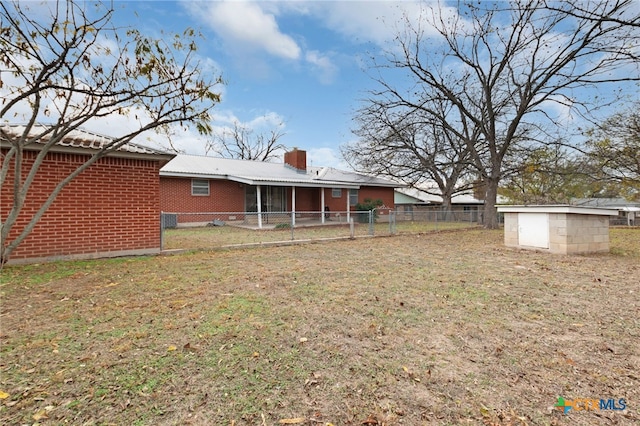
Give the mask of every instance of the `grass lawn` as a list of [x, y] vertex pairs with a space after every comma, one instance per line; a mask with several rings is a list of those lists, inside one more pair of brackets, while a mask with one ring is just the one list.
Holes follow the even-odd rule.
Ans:
[[[304, 245], [207, 251], [163, 256], [4, 267], [0, 287], [0, 424], [158, 425], [329, 425], [548, 425], [639, 424], [640, 415], [640, 229], [611, 229], [612, 253], [603, 255], [561, 256], [504, 248], [501, 231], [468, 230], [334, 241]], [[626, 410], [570, 410], [567, 416], [553, 407], [560, 396], [568, 400], [581, 398], [625, 400]]]
[[[231, 226], [182, 228], [164, 230], [163, 237], [163, 250], [186, 250], [216, 248], [244, 244], [255, 244], [291, 241], [349, 238], [351, 231], [348, 223], [334, 224], [327, 225], [317, 226], [303, 226], [295, 227], [292, 232], [290, 227], [260, 230], [235, 227]], [[426, 222], [398, 221], [395, 227], [390, 227], [389, 223], [376, 223], [371, 230], [369, 224], [355, 223], [354, 228], [354, 236], [358, 237], [370, 235], [372, 231], [374, 236], [386, 236], [392, 233], [399, 234], [411, 234], [435, 231], [478, 227], [477, 224], [466, 222]]]

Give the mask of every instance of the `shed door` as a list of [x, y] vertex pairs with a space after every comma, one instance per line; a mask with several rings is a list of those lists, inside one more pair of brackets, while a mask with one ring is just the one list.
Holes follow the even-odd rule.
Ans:
[[518, 225], [519, 245], [540, 248], [549, 248], [549, 215], [545, 213], [519, 213], [518, 218]]

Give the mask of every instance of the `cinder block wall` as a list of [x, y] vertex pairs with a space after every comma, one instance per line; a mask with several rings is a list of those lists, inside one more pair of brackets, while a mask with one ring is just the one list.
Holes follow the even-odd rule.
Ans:
[[607, 252], [610, 250], [609, 237], [609, 218], [607, 217], [592, 215], [570, 214], [565, 214], [565, 227], [560, 227], [559, 231], [566, 229], [565, 243], [561, 244], [557, 247], [550, 246], [552, 252], [556, 252], [569, 254], [576, 253], [584, 253]]
[[519, 247], [518, 224], [518, 213], [514, 213], [506, 212], [504, 215], [504, 242], [505, 246], [512, 247]]
[[[143, 254], [159, 252], [160, 248], [159, 162], [154, 160], [115, 158], [108, 157], [100, 160], [66, 186], [30, 234], [10, 257], [11, 263], [71, 258], [86, 258], [133, 254]], [[27, 197], [24, 208], [9, 238], [13, 239], [24, 227], [59, 181], [87, 160], [87, 156], [75, 154], [49, 153], [41, 167]], [[0, 214], [4, 220], [9, 212], [12, 191], [2, 187], [0, 194]], [[25, 152], [24, 174], [35, 160], [37, 152]], [[13, 180], [13, 170], [10, 170], [8, 182]]]

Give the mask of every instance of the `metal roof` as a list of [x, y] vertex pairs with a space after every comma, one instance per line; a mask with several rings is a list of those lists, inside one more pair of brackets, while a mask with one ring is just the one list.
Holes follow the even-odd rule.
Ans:
[[[99, 151], [115, 141], [115, 138], [102, 135], [79, 128], [71, 131], [62, 138], [55, 146], [59, 148], [74, 148]], [[129, 142], [117, 148], [114, 152], [132, 154], [161, 155], [165, 156], [174, 155], [137, 144]], [[26, 125], [4, 123], [0, 125], [0, 142], [6, 141], [10, 138], [17, 138], [22, 136], [26, 130]], [[40, 124], [36, 124], [29, 130], [29, 137], [35, 137], [46, 132], [51, 126]], [[48, 133], [41, 138], [35, 140], [24, 148], [31, 147], [38, 150], [41, 145], [46, 144], [50, 139]]]
[[[400, 196], [395, 200], [395, 204], [442, 204], [443, 199], [441, 195], [434, 194], [441, 192], [436, 188], [429, 188], [428, 191], [415, 188], [404, 188], [396, 190], [396, 194]], [[476, 198], [471, 194], [467, 193], [461, 193], [453, 196], [451, 200], [452, 204], [484, 204], [484, 202]]]
[[230, 159], [190, 155], [178, 155], [160, 169], [160, 176], [171, 177], [189, 177], [215, 179], [226, 179], [252, 185], [269, 184], [275, 186], [328, 187], [357, 189], [361, 186], [399, 187], [403, 185], [391, 181], [353, 172], [344, 171], [327, 167], [310, 167], [305, 171], [298, 170], [287, 164], [245, 160]]
[[640, 202], [629, 201], [623, 198], [619, 197], [620, 198], [575, 198], [569, 201], [571, 205], [590, 207], [597, 207], [614, 208], [621, 209], [627, 207], [640, 207]]

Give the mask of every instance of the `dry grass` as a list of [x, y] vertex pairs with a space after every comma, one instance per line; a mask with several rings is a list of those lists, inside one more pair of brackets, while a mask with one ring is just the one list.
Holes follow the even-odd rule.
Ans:
[[[640, 230], [612, 230], [612, 254], [568, 257], [503, 248], [502, 233], [477, 230], [342, 241], [296, 246], [214, 251], [159, 257], [57, 263], [4, 268], [2, 277], [0, 392], [0, 424], [120, 424], [275, 425], [283, 420], [308, 425], [534, 424], [545, 425], [638, 424], [640, 396]], [[558, 398], [624, 398], [628, 405], [626, 411], [574, 411], [565, 416], [552, 407]]]
[[[300, 226], [293, 229], [287, 226], [261, 230], [241, 228], [232, 226], [182, 228], [165, 230], [163, 236], [163, 246], [165, 250], [195, 250], [217, 248], [245, 244], [259, 244], [289, 241], [299, 241], [337, 239], [343, 239], [351, 237], [351, 230], [348, 223], [329, 222], [325, 225], [317, 226]], [[354, 237], [371, 236], [387, 236], [393, 234], [411, 234], [445, 230], [470, 228], [477, 227], [475, 223], [463, 222], [421, 222], [398, 221], [394, 226], [390, 226], [388, 222], [375, 223], [372, 230], [368, 223], [354, 223]]]

